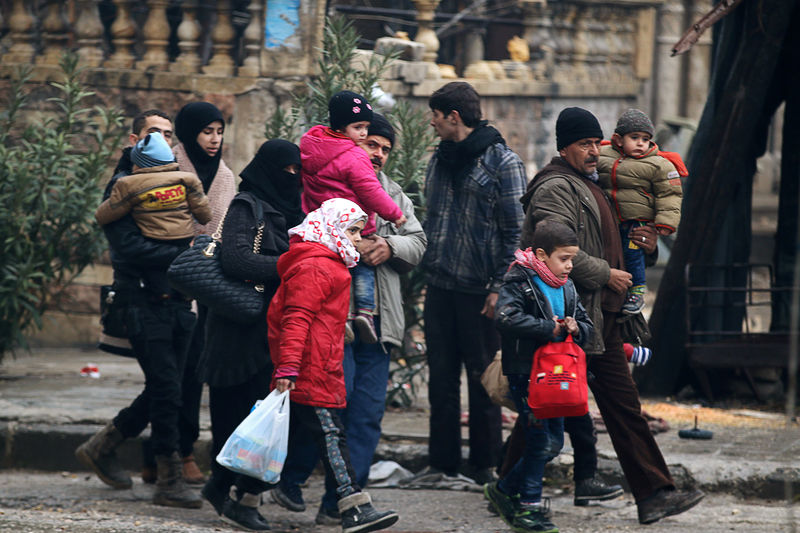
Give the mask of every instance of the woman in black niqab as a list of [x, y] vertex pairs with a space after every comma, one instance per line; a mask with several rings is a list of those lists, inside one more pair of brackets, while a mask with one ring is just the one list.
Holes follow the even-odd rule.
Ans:
[[277, 139], [264, 142], [254, 157], [240, 174], [242, 180], [238, 190], [250, 192], [276, 209], [285, 217], [287, 229], [296, 226], [302, 222], [305, 216], [301, 208], [300, 193], [300, 176], [299, 169], [301, 162], [299, 148], [294, 144], [286, 140]]

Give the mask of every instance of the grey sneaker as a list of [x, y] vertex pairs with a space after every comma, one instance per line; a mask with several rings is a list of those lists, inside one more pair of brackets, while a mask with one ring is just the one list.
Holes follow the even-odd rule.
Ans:
[[344, 344], [351, 344], [355, 339], [354, 331], [353, 331], [350, 320], [345, 322]]
[[358, 313], [353, 322], [355, 327], [359, 334], [360, 342], [367, 344], [374, 344], [378, 342], [377, 334], [374, 323], [374, 319], [371, 315], [364, 313]]
[[643, 293], [638, 293], [629, 292], [627, 296], [626, 300], [622, 308], [622, 313], [625, 314], [634, 315], [639, 313], [643, 310], [645, 302]]

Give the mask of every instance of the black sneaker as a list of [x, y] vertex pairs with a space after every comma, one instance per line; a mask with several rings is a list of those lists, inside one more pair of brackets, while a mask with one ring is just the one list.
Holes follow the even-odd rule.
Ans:
[[548, 516], [549, 506], [541, 505], [520, 505], [515, 514], [511, 526], [512, 530], [518, 533], [527, 533], [531, 532], [542, 533], [559, 533], [559, 529], [550, 521]]
[[270, 492], [273, 500], [281, 506], [293, 512], [304, 512], [306, 507], [300, 487], [296, 485], [279, 482]]
[[342, 524], [341, 516], [338, 509], [332, 509], [326, 508], [321, 504], [315, 519], [315, 523], [319, 525], [334, 526], [338, 526]]
[[[271, 530], [268, 521], [259, 512], [257, 508], [260, 497], [259, 495], [245, 494], [238, 502], [230, 498], [226, 499], [221, 517], [223, 521], [238, 528], [248, 531], [267, 531]], [[253, 501], [247, 501], [252, 498], [256, 499]]]
[[641, 524], [649, 524], [657, 521], [664, 517], [676, 515], [684, 512], [690, 509], [696, 505], [704, 498], [705, 494], [698, 489], [694, 489], [687, 491], [681, 491], [665, 489], [661, 488], [651, 496], [637, 504], [638, 512], [638, 519]]
[[596, 474], [591, 478], [577, 481], [575, 486], [574, 503], [575, 506], [585, 506], [589, 505], [590, 501], [603, 501], [617, 498], [623, 494], [623, 488], [619, 485], [608, 485]]
[[518, 497], [507, 495], [500, 490], [497, 482], [484, 484], [484, 493], [485, 497], [489, 502], [490, 509], [497, 513], [508, 525], [511, 525], [518, 507]]

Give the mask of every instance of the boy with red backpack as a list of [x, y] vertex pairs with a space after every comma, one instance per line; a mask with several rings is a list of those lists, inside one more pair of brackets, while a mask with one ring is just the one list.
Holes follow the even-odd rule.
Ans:
[[[535, 351], [548, 343], [563, 341], [569, 335], [580, 345], [591, 336], [593, 325], [580, 302], [574, 284], [568, 277], [572, 267], [572, 260], [579, 251], [577, 236], [567, 225], [554, 221], [543, 221], [536, 225], [533, 241], [536, 249], [517, 250], [499, 293], [495, 322], [501, 333], [503, 372], [508, 377], [510, 391], [521, 419], [525, 421], [525, 449], [522, 457], [505, 477], [499, 481], [485, 485], [484, 492], [490, 503], [513, 530], [521, 533], [534, 532], [557, 533], [558, 529], [548, 518], [549, 505], [544, 505], [542, 499], [542, 481], [545, 464], [558, 455], [563, 444], [563, 417], [536, 419], [528, 402], [529, 382]], [[582, 376], [582, 386], [586, 387], [585, 376]]]

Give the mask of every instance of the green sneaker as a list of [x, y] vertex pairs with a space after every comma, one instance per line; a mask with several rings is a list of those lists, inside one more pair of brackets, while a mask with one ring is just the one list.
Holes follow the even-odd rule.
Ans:
[[547, 506], [543, 505], [527, 505], [521, 504], [516, 512], [510, 525], [513, 531], [520, 533], [528, 533], [532, 532], [541, 533], [559, 533], [559, 529], [549, 520]]
[[518, 508], [518, 496], [509, 496], [502, 492], [498, 487], [498, 482], [484, 484], [484, 493], [485, 497], [489, 502], [490, 507], [509, 525], [511, 525]]

